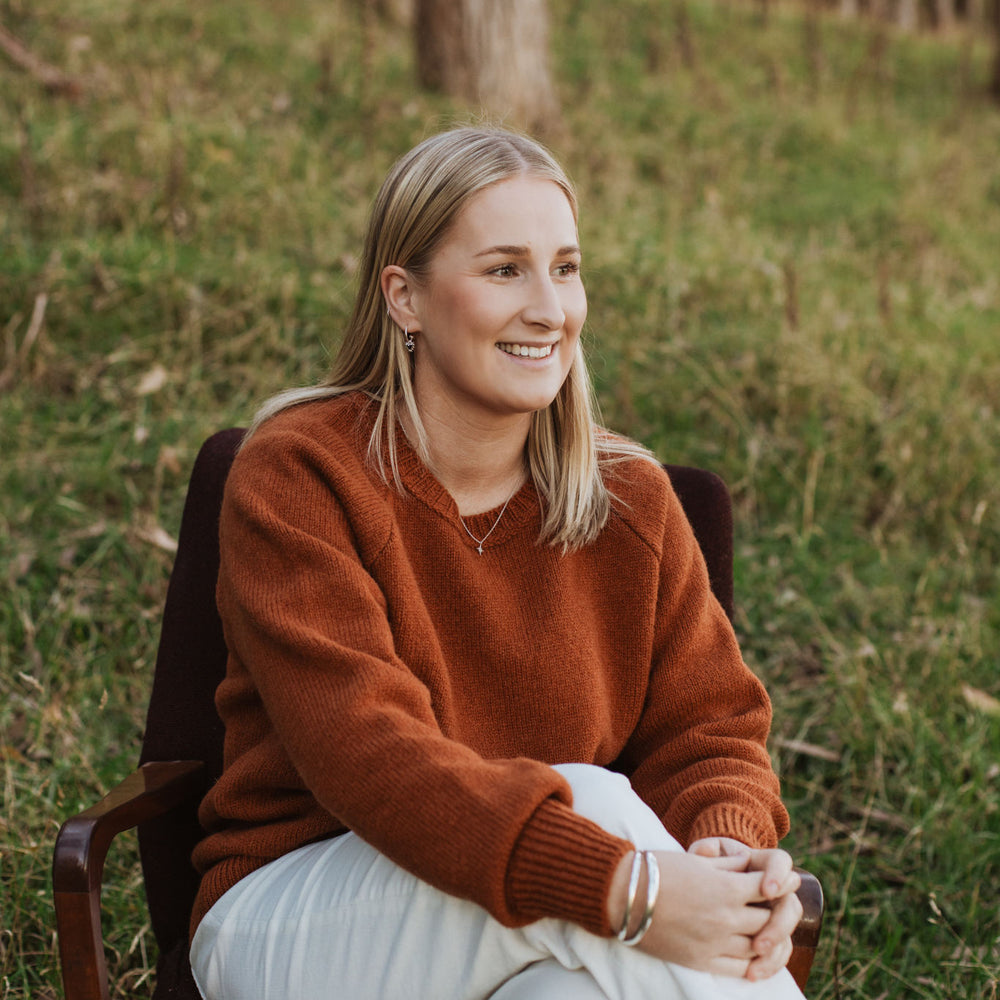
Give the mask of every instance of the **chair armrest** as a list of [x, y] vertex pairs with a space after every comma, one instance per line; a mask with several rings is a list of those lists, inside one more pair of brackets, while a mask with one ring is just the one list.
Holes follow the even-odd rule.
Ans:
[[98, 803], [63, 823], [56, 840], [53, 864], [53, 885], [56, 892], [89, 892], [100, 889], [104, 863], [110, 842], [120, 833], [166, 812], [185, 799], [201, 792], [204, 766], [200, 761], [149, 762], [128, 776]]
[[204, 764], [199, 761], [148, 762], [127, 777], [98, 803], [63, 823], [56, 840], [53, 858], [53, 879], [54, 901], [66, 1000], [108, 1000], [107, 974], [101, 929], [100, 904], [102, 877], [109, 846], [117, 834], [164, 814], [184, 800], [202, 794], [204, 787]]
[[803, 908], [803, 914], [792, 936], [793, 952], [788, 964], [788, 968], [800, 989], [804, 991], [817, 949], [823, 919], [824, 899], [821, 884], [815, 876], [800, 868], [795, 868], [801, 878], [801, 884], [797, 894]]

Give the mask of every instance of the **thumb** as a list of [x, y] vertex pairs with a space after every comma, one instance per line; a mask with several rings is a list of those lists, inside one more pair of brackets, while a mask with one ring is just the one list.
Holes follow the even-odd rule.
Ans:
[[693, 853], [705, 857], [739, 857], [747, 860], [751, 855], [751, 849], [740, 842], [728, 837], [713, 837], [701, 839], [692, 843], [688, 849], [689, 853]]
[[720, 857], [723, 853], [722, 846], [720, 838], [703, 838], [692, 843], [688, 849], [688, 853], [704, 857]]

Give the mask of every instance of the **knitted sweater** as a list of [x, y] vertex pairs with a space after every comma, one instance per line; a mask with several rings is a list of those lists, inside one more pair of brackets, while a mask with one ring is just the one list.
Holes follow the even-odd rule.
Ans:
[[[570, 787], [548, 764], [582, 761], [621, 770], [678, 841], [725, 834], [754, 846], [773, 846], [788, 827], [765, 745], [771, 707], [762, 686], [742, 661], [730, 624], [710, 592], [702, 555], [665, 473], [648, 460], [629, 461], [611, 484], [616, 498], [608, 524], [595, 542], [570, 554], [538, 541], [542, 512], [530, 482], [515, 495], [478, 554], [451, 497], [397, 431], [402, 492], [384, 481], [365, 459], [372, 413], [363, 396], [353, 395], [293, 407], [267, 422], [245, 445], [229, 475], [221, 517], [221, 564], [217, 595], [230, 658], [216, 701], [226, 728], [224, 773], [203, 801], [200, 817], [207, 834], [193, 857], [203, 875], [191, 929], [228, 888], [255, 869], [299, 846], [351, 830], [398, 864], [448, 893], [476, 901], [509, 927], [550, 915], [575, 921], [598, 934], [610, 934], [605, 908], [613, 871], [630, 845], [573, 812]], [[499, 510], [464, 518], [479, 539], [494, 527]]]

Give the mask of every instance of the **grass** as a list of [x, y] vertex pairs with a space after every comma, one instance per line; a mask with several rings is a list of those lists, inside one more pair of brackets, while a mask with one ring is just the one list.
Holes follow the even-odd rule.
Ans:
[[[1000, 680], [1000, 414], [1000, 277], [1000, 112], [983, 98], [989, 54], [986, 40], [879, 37], [868, 24], [823, 19], [809, 32], [794, 10], [778, 9], [765, 26], [750, 7], [690, 1], [684, 36], [676, 4], [553, 4], [553, 48], [565, 118], [551, 142], [579, 183], [590, 302], [589, 348], [605, 419], [673, 460], [714, 467], [728, 479], [737, 503], [738, 628], [747, 657], [775, 698], [774, 754], [794, 823], [788, 848], [825, 883], [829, 916], [810, 992], [813, 998], [996, 997], [1000, 980]], [[347, 311], [366, 206], [391, 159], [464, 109], [415, 90], [407, 29], [363, 16], [344, 0], [211, 5], [3, 0], [0, 19], [40, 56], [87, 80], [79, 103], [52, 98], [6, 64], [0, 66], [0, 416], [3, 460], [0, 464], [0, 741], [4, 794], [0, 823], [0, 997], [41, 1000], [60, 994], [48, 869], [57, 824], [126, 774], [137, 758], [162, 603], [187, 475], [199, 442], [214, 428], [246, 421], [262, 397], [321, 376]], [[106, 931], [115, 996], [148, 996], [156, 950], [144, 912], [134, 841], [126, 837], [110, 857]]]

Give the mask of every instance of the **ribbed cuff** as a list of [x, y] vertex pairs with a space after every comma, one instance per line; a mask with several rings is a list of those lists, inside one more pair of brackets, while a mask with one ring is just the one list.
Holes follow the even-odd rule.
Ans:
[[596, 824], [574, 812], [570, 807], [551, 798], [542, 803], [525, 826], [512, 854], [507, 874], [507, 897], [510, 911], [526, 922], [548, 917], [570, 920], [599, 936], [611, 936], [613, 932], [607, 917], [607, 900], [613, 875], [620, 860], [633, 846], [630, 842], [612, 835]]
[[777, 844], [777, 837], [773, 826], [763, 827], [748, 816], [744, 809], [729, 804], [719, 804], [701, 812], [690, 829], [690, 843], [700, 839], [714, 837], [731, 837], [753, 848], [774, 848]]

